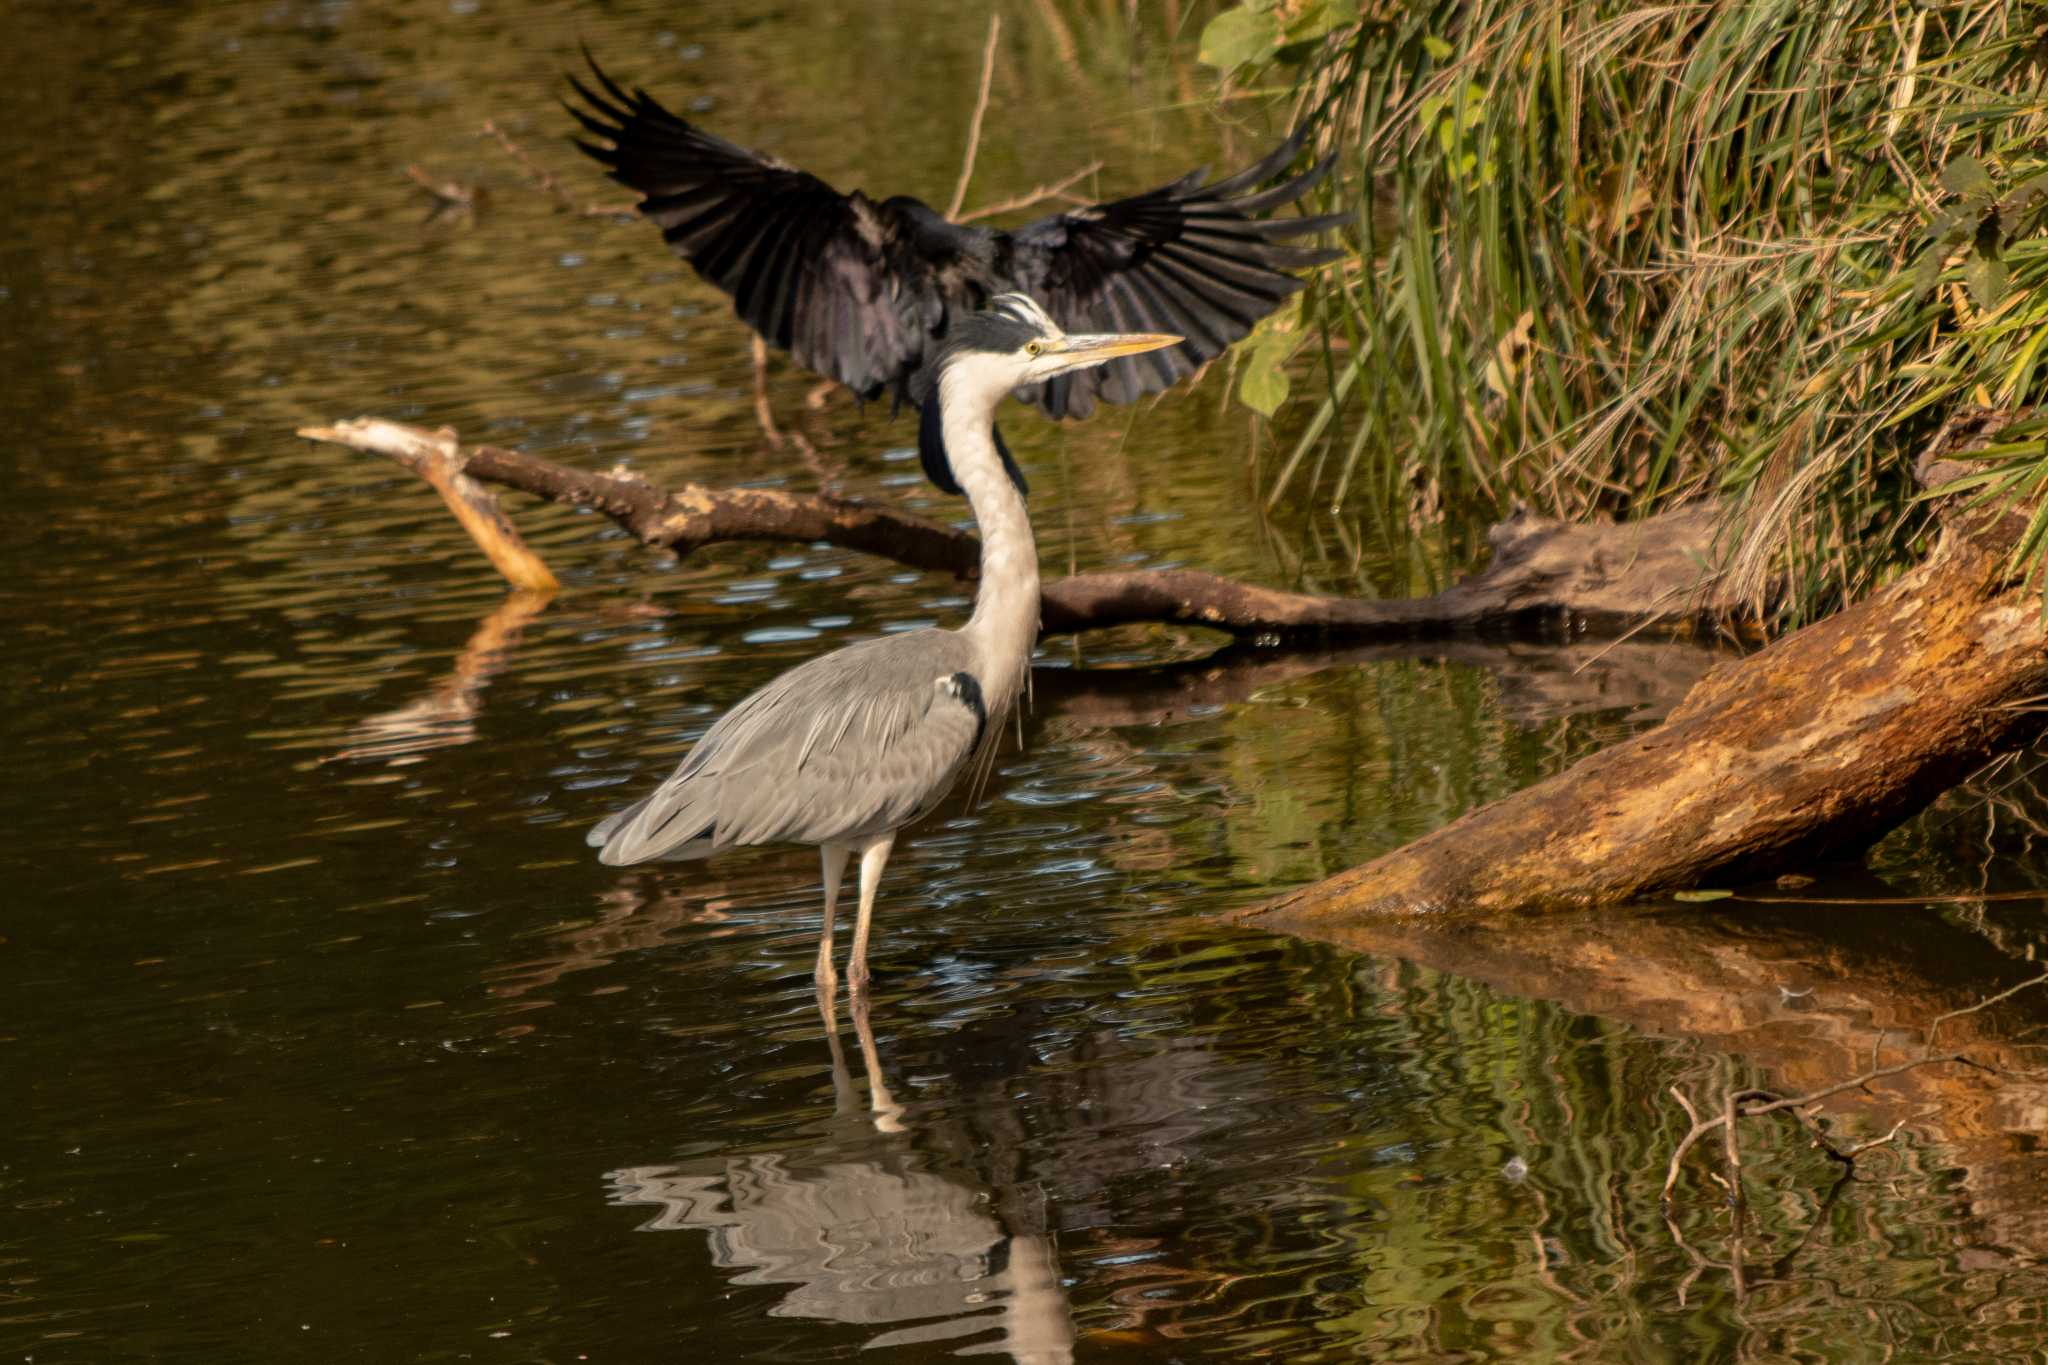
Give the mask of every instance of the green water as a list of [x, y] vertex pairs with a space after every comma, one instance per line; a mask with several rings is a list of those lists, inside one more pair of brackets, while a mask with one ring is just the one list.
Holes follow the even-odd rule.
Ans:
[[[963, 3], [810, 7], [398, 3], [16, 4], [0, 9], [0, 598], [6, 895], [0, 907], [0, 1361], [941, 1360], [971, 1350], [1029, 1360], [2044, 1359], [2039, 1092], [1922, 1072], [1843, 1112], [1852, 1135], [1922, 1119], [1846, 1184], [1790, 1130], [1748, 1135], [1750, 1220], [1736, 1241], [1706, 1157], [1689, 1167], [1668, 1225], [1656, 1201], [1683, 1119], [1666, 1088], [1827, 1084], [1947, 1010], [2026, 977], [2039, 917], [2006, 902], [1534, 925], [1362, 953], [1217, 927], [1212, 916], [1372, 856], [1654, 721], [1710, 660], [1697, 649], [1536, 645], [1221, 657], [1202, 635], [1139, 631], [1048, 645], [1025, 726], [978, 810], [955, 803], [899, 844], [882, 900], [872, 1027], [822, 1026], [809, 977], [819, 904], [809, 851], [765, 850], [683, 868], [604, 869], [581, 843], [585, 827], [656, 780], [720, 710], [789, 664], [844, 640], [961, 615], [960, 585], [828, 548], [728, 545], [673, 564], [590, 516], [515, 502], [513, 513], [568, 586], [545, 607], [511, 601], [429, 491], [390, 464], [291, 437], [306, 424], [371, 412], [656, 478], [844, 490], [951, 518], [882, 411], [804, 410], [807, 377], [778, 367], [773, 401], [819, 441], [823, 470], [761, 448], [743, 330], [639, 225], [559, 211], [478, 128], [494, 117], [582, 201], [619, 198], [568, 146], [556, 96], [579, 41], [724, 131], [851, 187], [949, 197], [977, 75], [986, 11]], [[1048, 571], [1176, 563], [1322, 590], [1407, 590], [1428, 561], [1309, 516], [1262, 522], [1248, 425], [1214, 375], [1191, 392], [1065, 430], [1014, 420]], [[1189, 37], [1210, 10], [1013, 3], [970, 204], [997, 201], [1102, 158], [1104, 193], [1259, 151], [1271, 120], [1218, 132]], [[1881, 848], [1882, 888], [1929, 895], [2037, 885], [2039, 800], [2007, 781], [1994, 807], [1958, 803]], [[2026, 1002], [1962, 1030], [2004, 1060], [2040, 1017]], [[488, 190], [474, 214], [438, 214], [405, 166]]]

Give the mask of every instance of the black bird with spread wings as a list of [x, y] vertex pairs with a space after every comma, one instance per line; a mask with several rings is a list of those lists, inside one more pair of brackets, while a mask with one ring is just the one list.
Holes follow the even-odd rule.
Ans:
[[946, 335], [950, 319], [979, 309], [994, 295], [1017, 292], [1036, 299], [1059, 326], [1072, 332], [1174, 333], [1186, 338], [1180, 345], [1062, 376], [1019, 394], [1054, 418], [1085, 417], [1099, 399], [1121, 403], [1171, 386], [1225, 350], [1302, 285], [1291, 272], [1337, 260], [1341, 252], [1286, 244], [1345, 224], [1350, 214], [1262, 218], [1268, 211], [1297, 201], [1329, 171], [1329, 161], [1270, 189], [1256, 190], [1294, 163], [1306, 136], [1299, 130], [1259, 164], [1208, 185], [1203, 168], [1144, 194], [1063, 212], [1012, 230], [954, 224], [914, 197], [843, 194], [815, 176], [714, 136], [672, 113], [643, 91], [622, 89], [591, 61], [597, 89], [569, 78], [588, 108], [567, 107], [598, 142], [576, 144], [641, 197], [639, 212], [660, 226], [672, 250], [734, 300], [738, 316], [767, 341], [869, 400], [889, 392], [898, 402], [918, 400], [911, 383]]

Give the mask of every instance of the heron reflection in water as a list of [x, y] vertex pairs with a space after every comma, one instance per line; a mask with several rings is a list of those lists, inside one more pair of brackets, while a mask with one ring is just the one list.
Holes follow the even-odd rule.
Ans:
[[708, 730], [671, 776], [650, 795], [599, 823], [588, 836], [606, 864], [699, 859], [742, 846], [795, 842], [820, 848], [825, 912], [814, 976], [824, 992], [834, 987], [833, 936], [837, 898], [847, 864], [859, 859], [859, 905], [847, 976], [856, 998], [866, 990], [868, 948], [877, 889], [898, 831], [932, 811], [967, 770], [991, 762], [1001, 728], [1023, 689], [1039, 625], [1040, 597], [1036, 549], [1019, 479], [994, 444], [995, 406], [1014, 388], [1176, 344], [1181, 338], [1160, 334], [1068, 335], [1028, 297], [1008, 294], [956, 323], [928, 378], [937, 423], [926, 426], [925, 465], [964, 489], [981, 535], [980, 575], [971, 618], [960, 630], [923, 629], [860, 642], [799, 665], [743, 700]]
[[612, 1204], [656, 1207], [641, 1231], [703, 1230], [709, 1234], [713, 1259], [720, 1268], [740, 1271], [735, 1283], [791, 1286], [772, 1314], [886, 1329], [863, 1344], [867, 1349], [904, 1347], [1000, 1334], [962, 1347], [960, 1354], [1006, 1353], [1021, 1365], [1065, 1365], [1073, 1359], [1074, 1330], [1043, 1205], [1018, 1189], [987, 1191], [967, 1177], [943, 1173], [915, 1147], [902, 1110], [891, 1098], [878, 1059], [865, 1000], [851, 1007], [871, 1102], [861, 1105], [839, 1039], [829, 992], [819, 996], [831, 1053], [835, 1111], [820, 1141], [798, 1150], [741, 1154], [691, 1164], [634, 1166], [607, 1173]]

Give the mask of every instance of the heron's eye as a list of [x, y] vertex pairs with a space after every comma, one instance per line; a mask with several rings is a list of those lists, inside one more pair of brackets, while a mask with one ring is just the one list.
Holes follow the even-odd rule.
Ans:
[[1027, 356], [1036, 357], [1040, 355], [1043, 350], [1043, 346], [1041, 342], [1034, 340], [1027, 343], [1025, 350]]

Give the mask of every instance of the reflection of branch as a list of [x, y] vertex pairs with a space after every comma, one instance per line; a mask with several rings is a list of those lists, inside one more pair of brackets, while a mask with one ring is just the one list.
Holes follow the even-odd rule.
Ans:
[[437, 748], [466, 743], [474, 739], [479, 694], [501, 667], [527, 623], [544, 611], [553, 594], [536, 591], [516, 591], [480, 623], [455, 660], [450, 671], [427, 694], [404, 707], [367, 718], [351, 732], [357, 743], [323, 761], [337, 762], [367, 758], [395, 759]]
[[1719, 1128], [1723, 1136], [1730, 1204], [1738, 1209], [1744, 1204], [1737, 1121], [1783, 1112], [1799, 1124], [1831, 1159], [1852, 1168], [1857, 1155], [1890, 1141], [1904, 1127], [1905, 1119], [1895, 1124], [1886, 1136], [1844, 1150], [1830, 1141], [1812, 1118], [1820, 1102], [1847, 1091], [1865, 1088], [1872, 1082], [1930, 1065], [1955, 1064], [1988, 1070], [1992, 1069], [1960, 1053], [1939, 1053], [1934, 1049], [1943, 1023], [1987, 1009], [2029, 988], [2048, 983], [2047, 971], [1969, 1006], [1944, 1013], [1930, 1022], [1922, 1055], [1887, 1066], [1875, 1066], [1838, 1083], [1799, 1095], [1780, 1096], [1758, 1089], [1732, 1088], [1724, 1094], [1720, 1112], [1703, 1120], [1690, 1100], [1674, 1085], [1670, 1091], [1691, 1120], [1691, 1128], [1680, 1141], [1670, 1159], [1661, 1198], [1668, 1207], [1686, 1155], [1698, 1141]]

